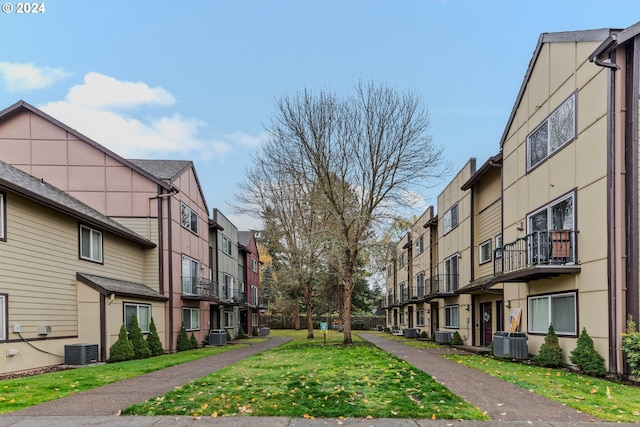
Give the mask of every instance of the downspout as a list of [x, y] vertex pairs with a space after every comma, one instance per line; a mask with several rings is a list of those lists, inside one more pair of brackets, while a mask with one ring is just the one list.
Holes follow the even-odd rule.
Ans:
[[100, 361], [106, 362], [106, 350], [107, 345], [106, 328], [106, 299], [104, 294], [100, 293], [99, 299], [99, 303], [100, 333]]
[[168, 278], [169, 310], [169, 317], [168, 321], [169, 333], [169, 352], [173, 352], [174, 348], [174, 305], [173, 282], [173, 264], [172, 260], [173, 258], [172, 235], [172, 213], [170, 197], [167, 201], [168, 206], [167, 209], [167, 228], [168, 250]]

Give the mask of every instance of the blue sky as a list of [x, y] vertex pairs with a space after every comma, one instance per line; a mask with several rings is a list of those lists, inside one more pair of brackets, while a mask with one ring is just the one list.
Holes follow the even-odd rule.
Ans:
[[[455, 174], [470, 157], [476, 157], [479, 165], [499, 151], [499, 142], [540, 33], [629, 26], [640, 20], [640, 4], [637, 0], [573, 1], [487, 1], [380, 1], [193, 1], [189, 0], [67, 1], [44, 1], [44, 14], [17, 14], [15, 1], [11, 13], [0, 13], [0, 110], [23, 99], [126, 158], [193, 159], [209, 208], [219, 208], [241, 229], [257, 227], [255, 221], [233, 213], [229, 205], [254, 152], [259, 150], [277, 98], [306, 89], [334, 91], [339, 96], [348, 94], [359, 80], [383, 83], [401, 91], [410, 90], [421, 96], [430, 114], [433, 142], [443, 148]], [[425, 202], [412, 213], [420, 214], [428, 204], [434, 204], [447, 179], [421, 192]]]

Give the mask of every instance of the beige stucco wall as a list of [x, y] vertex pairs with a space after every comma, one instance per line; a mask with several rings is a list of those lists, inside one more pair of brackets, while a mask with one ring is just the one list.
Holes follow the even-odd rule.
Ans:
[[[606, 70], [588, 61], [588, 55], [596, 49], [599, 43], [546, 43], [541, 49], [520, 104], [516, 106], [515, 119], [508, 130], [503, 149], [503, 194], [504, 242], [508, 243], [527, 234], [527, 214], [572, 191], [576, 191], [575, 203], [578, 256], [582, 271], [578, 274], [520, 284], [504, 284], [504, 299], [511, 302], [511, 306], [523, 308], [521, 330], [527, 331], [527, 296], [552, 293], [567, 290], [578, 290], [578, 334], [584, 326], [593, 339], [597, 349], [603, 357], [608, 358], [608, 317], [606, 267], [607, 218], [606, 213], [607, 190], [606, 181], [606, 131], [607, 89]], [[561, 148], [528, 173], [526, 169], [526, 137], [557, 107], [576, 90], [577, 139]], [[529, 335], [529, 351], [535, 354], [545, 336]], [[559, 338], [567, 356], [575, 345], [575, 338]], [[524, 229], [518, 231], [520, 224]], [[506, 309], [508, 317], [511, 311]]]

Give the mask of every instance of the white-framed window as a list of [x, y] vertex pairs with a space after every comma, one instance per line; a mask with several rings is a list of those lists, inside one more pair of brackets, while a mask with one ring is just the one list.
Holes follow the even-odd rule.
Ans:
[[416, 310], [416, 325], [419, 326], [424, 326], [425, 317], [424, 314], [424, 310]]
[[552, 324], [557, 335], [564, 335], [575, 336], [578, 334], [577, 317], [577, 301], [575, 292], [569, 292], [550, 295], [536, 296], [532, 296], [528, 297], [528, 332], [544, 334], [548, 333], [549, 324]]
[[[531, 240], [530, 251], [530, 262], [535, 264], [547, 261], [549, 256], [558, 256], [558, 254], [551, 254], [553, 248], [550, 245], [550, 232], [554, 230], [575, 230], [575, 212], [574, 193], [572, 192], [564, 196], [535, 211], [527, 216], [528, 234], [535, 234]], [[568, 254], [570, 259], [576, 259], [572, 254]], [[567, 247], [566, 252], [570, 252]]]
[[257, 286], [251, 286], [251, 303], [254, 305], [258, 305], [258, 290]]
[[450, 306], [445, 306], [444, 310], [445, 312], [445, 327], [450, 328], [459, 328], [459, 305], [452, 305]]
[[399, 314], [399, 323], [400, 325], [404, 325], [405, 323], [405, 313], [404, 311], [400, 311]]
[[574, 139], [576, 134], [576, 93], [574, 93], [555, 110], [535, 129], [527, 136], [527, 171], [538, 165], [553, 153]]
[[424, 297], [425, 293], [425, 289], [424, 272], [421, 272], [416, 275], [415, 280], [415, 297], [420, 298]]
[[259, 326], [259, 317], [257, 313], [252, 313], [252, 317], [251, 315], [252, 321], [252, 326], [255, 327]]
[[254, 272], [258, 272], [258, 261], [256, 259], [252, 258], [251, 261], [251, 270]]
[[415, 255], [420, 255], [424, 250], [424, 241], [423, 236], [420, 236], [417, 240], [416, 238], [415, 247]]
[[234, 313], [231, 311], [224, 311], [223, 314], [224, 327], [227, 328], [232, 328], [235, 326], [234, 323]]
[[448, 293], [456, 291], [458, 288], [458, 281], [459, 277], [458, 268], [458, 256], [459, 255], [455, 254], [444, 260], [444, 286], [442, 290]]
[[492, 257], [492, 247], [491, 249], [492, 242], [490, 238], [488, 241], [482, 242], [479, 246], [479, 264], [483, 264], [488, 262], [491, 261]]
[[458, 205], [457, 203], [451, 207], [443, 216], [443, 234], [447, 234], [452, 230], [458, 225]]
[[399, 285], [399, 290], [400, 302], [404, 302], [406, 300], [405, 295], [406, 297], [406, 291], [405, 282], [401, 282]]
[[226, 301], [227, 300], [231, 299], [233, 296], [233, 278], [232, 276], [225, 273], [223, 275], [223, 297]]
[[7, 338], [7, 295], [5, 294], [0, 294], [0, 341], [8, 339]]
[[6, 220], [5, 195], [4, 193], [0, 193], [0, 240], [5, 240], [6, 238]]
[[495, 238], [495, 258], [501, 258], [503, 249], [502, 250], [503, 242], [502, 234], [498, 234]]
[[197, 294], [197, 290], [196, 287], [198, 283], [199, 273], [199, 262], [196, 260], [188, 256], [183, 254], [182, 257], [182, 294]]
[[402, 269], [403, 268], [405, 264], [405, 260], [404, 253], [402, 253], [398, 258], [398, 269]]
[[103, 260], [103, 233], [84, 225], [80, 225], [80, 257], [83, 259], [101, 263]]
[[185, 228], [193, 232], [193, 233], [198, 234], [198, 217], [197, 213], [190, 208], [184, 203], [181, 203], [181, 225]]
[[392, 314], [389, 310], [387, 313], [387, 322], [388, 324], [392, 324]]
[[222, 239], [222, 252], [226, 254], [232, 256], [232, 252], [231, 241], [225, 236], [223, 236]]
[[200, 330], [200, 309], [198, 308], [182, 307], [182, 321], [187, 331]]
[[130, 327], [132, 318], [132, 315], [136, 314], [138, 325], [143, 333], [149, 333], [149, 327], [151, 320], [151, 307], [149, 304], [129, 303], [124, 303], [124, 320], [125, 326], [128, 332], [130, 331]]

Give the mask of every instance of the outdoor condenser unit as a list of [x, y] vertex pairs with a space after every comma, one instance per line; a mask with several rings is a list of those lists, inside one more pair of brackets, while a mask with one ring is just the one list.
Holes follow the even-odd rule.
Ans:
[[451, 341], [453, 333], [452, 332], [442, 331], [436, 331], [435, 334], [435, 342], [439, 344], [447, 344]]
[[65, 345], [65, 364], [70, 365], [84, 365], [97, 362], [99, 360], [98, 353], [98, 344], [72, 344], [70, 345]]

